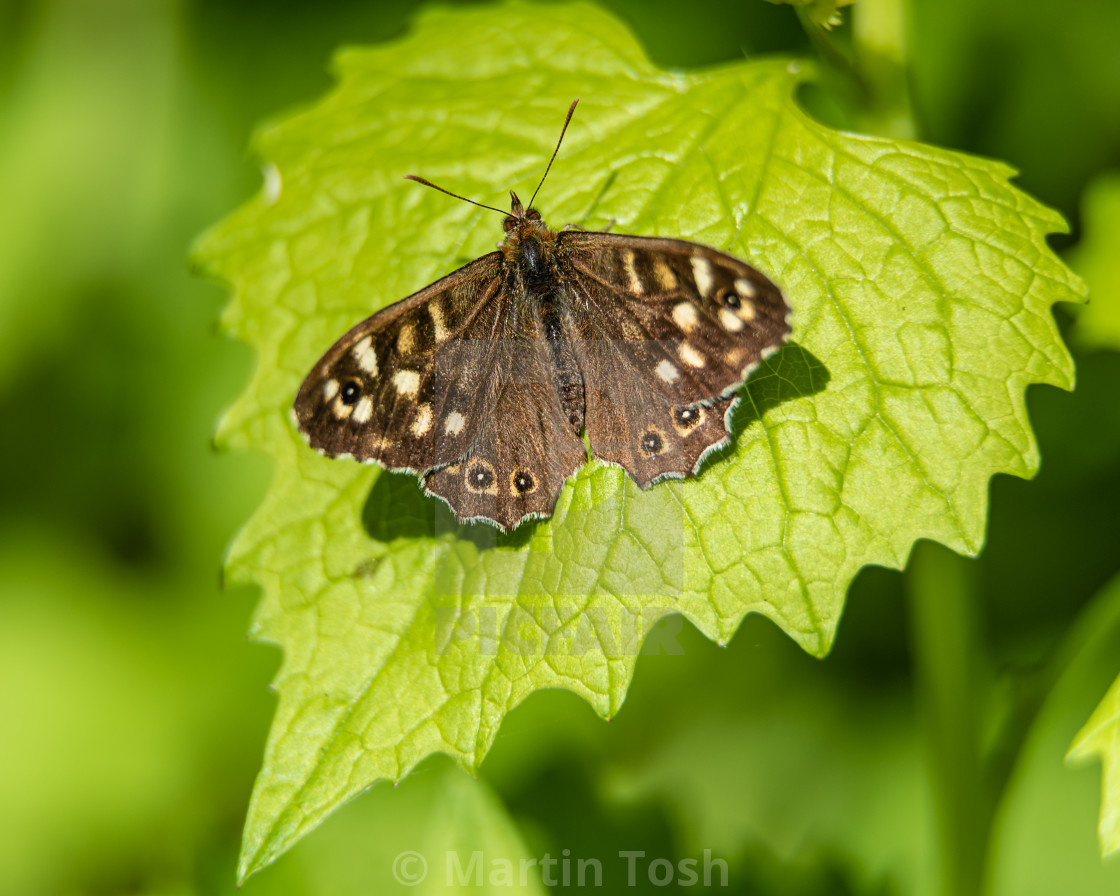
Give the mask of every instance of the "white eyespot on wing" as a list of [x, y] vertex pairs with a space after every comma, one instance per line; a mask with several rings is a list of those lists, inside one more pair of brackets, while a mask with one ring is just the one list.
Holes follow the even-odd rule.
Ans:
[[651, 457], [662, 453], [666, 447], [665, 433], [655, 426], [649, 426], [646, 431], [641, 434], [639, 441], [639, 445], [643, 453]]
[[682, 301], [673, 308], [672, 315], [674, 321], [684, 332], [689, 333], [698, 325], [699, 321], [698, 313], [695, 305], [689, 301]]
[[730, 332], [738, 332], [742, 330], [744, 326], [744, 321], [735, 312], [728, 308], [721, 308], [719, 312], [719, 318], [724, 328]]
[[457, 411], [452, 411], [447, 417], [444, 426], [445, 433], [451, 435], [457, 435], [462, 432], [466, 421], [463, 415]]
[[672, 412], [673, 424], [678, 433], [683, 436], [687, 436], [697, 428], [704, 420], [705, 412], [703, 407], [677, 407]]
[[433, 335], [436, 342], [441, 342], [447, 337], [447, 333], [442, 308], [438, 300], [433, 300], [429, 305], [429, 313], [432, 320], [433, 330]]
[[477, 494], [487, 494], [494, 495], [498, 494], [497, 480], [493, 466], [486, 460], [479, 458], [472, 458], [466, 465], [464, 477], [464, 482], [468, 490]]
[[358, 342], [352, 350], [352, 354], [357, 364], [362, 371], [371, 376], [376, 376], [378, 372], [378, 365], [375, 351], [372, 346], [372, 337], [367, 335]]
[[426, 403], [421, 403], [418, 408], [416, 417], [411, 426], [411, 432], [418, 438], [422, 437], [430, 430], [432, 423], [432, 409], [430, 404]]
[[361, 424], [368, 422], [372, 415], [373, 405], [371, 398], [367, 396], [363, 396], [354, 407], [351, 417], [351, 421]]
[[323, 401], [329, 403], [338, 393], [340, 389], [340, 384], [338, 380], [332, 378], [327, 380], [323, 386]]
[[680, 372], [678, 368], [670, 361], [666, 358], [661, 360], [656, 367], [656, 372], [659, 377], [667, 383], [672, 383], [679, 379]]
[[707, 297], [712, 287], [714, 279], [711, 263], [706, 257], [698, 254], [691, 255], [691, 264], [696, 285], [699, 292], [702, 297]]
[[682, 342], [678, 347], [678, 354], [684, 362], [694, 368], [704, 368], [706, 361], [704, 355], [688, 342]]
[[644, 294], [644, 289], [640, 279], [636, 270], [634, 252], [629, 249], [622, 249], [622, 256], [623, 264], [628, 280], [629, 286], [632, 292], [639, 295]]
[[740, 297], [747, 299], [755, 298], [757, 290], [753, 282], [747, 278], [740, 277], [735, 280], [734, 285], [736, 291]]
[[416, 371], [403, 369], [396, 372], [393, 377], [392, 382], [398, 393], [403, 396], [415, 397], [417, 395], [420, 381], [420, 374]]

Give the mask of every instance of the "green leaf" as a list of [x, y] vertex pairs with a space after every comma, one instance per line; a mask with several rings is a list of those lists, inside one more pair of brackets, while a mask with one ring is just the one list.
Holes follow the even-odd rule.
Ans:
[[1107, 855], [1120, 849], [1120, 678], [1117, 678], [1090, 718], [1076, 736], [1067, 756], [1068, 759], [1086, 759], [1095, 756], [1100, 759], [1102, 766], [1102, 792], [1099, 825], [1098, 829], [1103, 854]]
[[[866, 564], [901, 567], [919, 537], [975, 554], [983, 543], [989, 478], [997, 471], [1032, 476], [1039, 460], [1023, 402], [1028, 383], [1072, 387], [1072, 366], [1050, 316], [1053, 302], [1079, 300], [1081, 284], [1047, 249], [1045, 235], [1064, 228], [1061, 218], [1010, 186], [1007, 166], [912, 143], [839, 134], [809, 119], [793, 98], [803, 76], [796, 62], [742, 62], [693, 76], [656, 71], [622, 25], [593, 6], [577, 5], [427, 12], [400, 43], [339, 55], [337, 88], [320, 102], [261, 131], [255, 149], [269, 164], [268, 188], [202, 239], [197, 259], [236, 290], [224, 324], [258, 351], [257, 373], [219, 427], [222, 444], [267, 452], [276, 462], [272, 488], [229, 552], [229, 575], [264, 589], [252, 632], [284, 647], [277, 714], [251, 804], [243, 848], [241, 877], [267, 864], [343, 802], [382, 778], [397, 780], [433, 751], [477, 768], [506, 712], [538, 688], [567, 687], [609, 718], [623, 701], [643, 636], [659, 617], [679, 611], [709, 637], [725, 643], [748, 612], [764, 613], [815, 655], [829, 650], [850, 579]], [[538, 204], [555, 227], [566, 222], [695, 239], [750, 260], [785, 288], [793, 308], [793, 342], [752, 377], [734, 421], [737, 441], [694, 478], [639, 491], [619, 470], [592, 463], [565, 488], [553, 518], [500, 537], [484, 526], [462, 528], [410, 478], [316, 455], [295, 432], [287, 412], [303, 374], [347, 326], [491, 248], [501, 233], [494, 215], [401, 180], [414, 171], [460, 193], [494, 204], [509, 189], [532, 193], [572, 97], [582, 103]]]
[[[379, 786], [361, 800], [339, 812], [328, 828], [308, 839], [285, 869], [286, 874], [264, 875], [254, 882], [254, 891], [262, 896], [292, 896], [293, 881], [299, 881], [298, 893], [339, 895], [411, 892], [423, 895], [460, 890], [474, 892], [544, 894], [543, 874], [550, 880], [562, 879], [563, 870], [554, 851], [547, 869], [528, 849], [504, 805], [483, 781], [472, 779], [450, 763], [439, 759], [429, 762], [399, 787]], [[576, 861], [570, 861], [570, 879], [576, 880]]]
[[1070, 254], [1071, 264], [1085, 280], [1089, 288], [1089, 303], [1077, 316], [1076, 336], [1081, 343], [1094, 348], [1120, 349], [1120, 263], [1117, 259], [1116, 247], [1120, 239], [1120, 172], [1098, 177], [1087, 189], [1083, 208], [1084, 238]]
[[776, 5], [790, 5], [796, 7], [804, 8], [811, 21], [825, 28], [830, 28], [840, 24], [842, 20], [839, 10], [851, 5], [855, 0], [768, 0], [766, 1]]

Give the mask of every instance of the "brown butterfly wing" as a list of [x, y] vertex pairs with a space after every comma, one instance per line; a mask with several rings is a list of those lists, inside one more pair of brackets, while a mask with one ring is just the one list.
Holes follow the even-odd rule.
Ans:
[[374, 461], [389, 469], [423, 472], [461, 459], [478, 437], [480, 426], [494, 399], [489, 375], [501, 344], [495, 339], [504, 315], [501, 253], [492, 252], [356, 325], [334, 344], [308, 374], [293, 403], [297, 424], [312, 446], [328, 456], [350, 456], [361, 461]]
[[333, 346], [307, 377], [295, 400], [296, 421], [312, 446], [327, 454], [374, 461], [388, 468], [420, 473], [426, 492], [446, 501], [461, 521], [484, 520], [509, 530], [526, 517], [550, 515], [565, 480], [587, 460], [585, 447], [565, 418], [544, 333], [528, 302], [517, 269], [504, 266], [497, 252], [473, 263], [357, 325]]
[[570, 288], [576, 347], [585, 381], [586, 427], [593, 455], [623, 467], [643, 488], [666, 476], [694, 475], [706, 454], [728, 442], [726, 419], [738, 388], [760, 361], [783, 344], [789, 333], [789, 307], [777, 286], [757, 270], [726, 254], [688, 241], [585, 232], [562, 233], [564, 272]]
[[587, 461], [586, 447], [567, 421], [560, 401], [555, 372], [539, 322], [527, 312], [523, 303], [515, 337], [503, 339], [493, 375], [495, 388], [490, 408], [482, 420], [477, 441], [463, 459], [451, 465], [429, 472], [424, 478], [425, 491], [446, 501], [462, 522], [481, 518], [507, 531], [527, 518], [550, 515], [565, 481]]

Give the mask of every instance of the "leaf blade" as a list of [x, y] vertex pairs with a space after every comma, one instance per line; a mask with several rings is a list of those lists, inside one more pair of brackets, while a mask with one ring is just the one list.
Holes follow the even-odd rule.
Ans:
[[[1078, 300], [1080, 287], [1044, 245], [1062, 220], [1010, 186], [1007, 166], [913, 144], [838, 134], [812, 121], [793, 101], [799, 66], [784, 62], [745, 62], [693, 77], [656, 72], [617, 21], [579, 4], [540, 10], [511, 5], [501, 13], [431, 12], [398, 44], [339, 56], [339, 86], [319, 104], [262, 130], [256, 150], [274, 166], [280, 187], [231, 216], [200, 244], [202, 262], [236, 289], [225, 325], [259, 351], [257, 372], [219, 429], [226, 444], [263, 449], [277, 461], [274, 487], [230, 549], [230, 575], [265, 587], [253, 634], [286, 649], [276, 684], [281, 698], [246, 829], [241, 877], [267, 864], [336, 806], [382, 777], [396, 780], [434, 750], [476, 768], [506, 712], [541, 686], [571, 688], [607, 717], [619, 710], [644, 633], [664, 613], [681, 612], [710, 637], [726, 643], [748, 611], [770, 616], [811, 653], [825, 653], [834, 635], [847, 585], [864, 564], [902, 566], [914, 541], [925, 536], [973, 554], [982, 546], [989, 477], [998, 471], [1031, 476], [1039, 461], [1023, 403], [1028, 383], [1072, 386], [1072, 366], [1049, 313], [1052, 302]], [[572, 95], [585, 97], [542, 199], [554, 222], [616, 215], [623, 231], [691, 238], [731, 251], [775, 277], [794, 303], [794, 343], [751, 378], [736, 416], [736, 446], [708, 463], [701, 477], [640, 492], [616, 469], [591, 464], [565, 489], [554, 518], [506, 537], [458, 527], [402, 477], [312, 455], [287, 422], [287, 407], [304, 372], [334, 337], [358, 319], [488, 249], [495, 235], [492, 216], [397, 182], [411, 170], [486, 202], [495, 184], [532, 190]], [[495, 45], [501, 52], [463, 56], [462, 46]]]

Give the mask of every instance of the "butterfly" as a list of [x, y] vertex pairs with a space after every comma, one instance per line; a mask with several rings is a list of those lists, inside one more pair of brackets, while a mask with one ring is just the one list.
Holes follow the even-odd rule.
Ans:
[[533, 203], [557, 155], [578, 100], [571, 105], [554, 152], [527, 208], [512, 191], [510, 213], [472, 201], [411, 174], [406, 177], [504, 216], [505, 239], [498, 248], [352, 327], [313, 367], [294, 398], [295, 423], [313, 448], [330, 457], [350, 458], [417, 475], [426, 494], [445, 500], [461, 522], [484, 521], [506, 532], [528, 519], [551, 516], [564, 482], [592, 457], [623, 468], [642, 489], [664, 478], [696, 475], [707, 455], [728, 443], [737, 390], [761, 361], [780, 348], [790, 332], [790, 308], [780, 289], [760, 271], [721, 251], [684, 240], [547, 227]]

